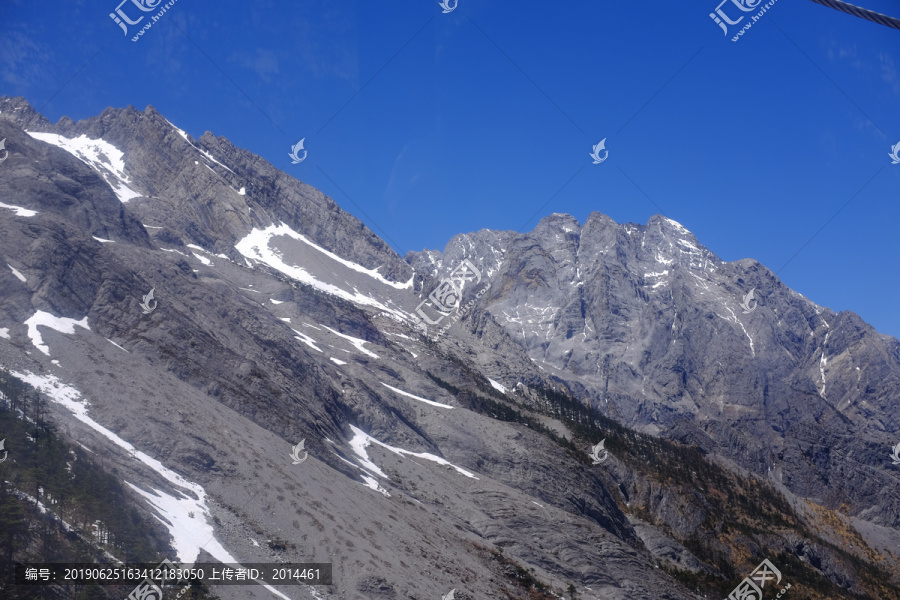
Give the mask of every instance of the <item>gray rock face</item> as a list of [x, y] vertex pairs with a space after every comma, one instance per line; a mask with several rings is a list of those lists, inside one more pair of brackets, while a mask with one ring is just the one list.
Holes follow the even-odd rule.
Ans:
[[[143, 509], [165, 515], [178, 542], [178, 516], [147, 504], [145, 493], [185, 490], [151, 463], [128, 454], [111, 434], [202, 488], [211, 539], [199, 553], [208, 560], [333, 562], [336, 585], [315, 591], [322, 598], [440, 598], [456, 587], [456, 598], [525, 598], [546, 586], [561, 595], [571, 582], [580, 598], [687, 599], [699, 594], [658, 567], [680, 569], [720, 586], [755, 566], [750, 558], [781, 552], [809, 565], [835, 586], [872, 596], [876, 583], [838, 552], [844, 530], [822, 516], [841, 511], [865, 524], [852, 552], [889, 570], [897, 565], [872, 553], [896, 543], [897, 479], [886, 463], [893, 440], [900, 355], [897, 340], [878, 334], [852, 313], [835, 314], [792, 292], [755, 261], [722, 262], [679, 224], [656, 216], [645, 226], [621, 225], [596, 212], [582, 225], [568, 215], [550, 215], [528, 234], [485, 230], [457, 236], [444, 249], [400, 256], [328, 197], [209, 132], [194, 141], [153, 110], [109, 109], [88, 121], [49, 123], [21, 99], [1, 98], [0, 132], [12, 154], [0, 168], [0, 213], [0, 333], [0, 366], [44, 381], [63, 430], [117, 466]], [[420, 335], [414, 311], [466, 259], [476, 266], [484, 292], [467, 283], [461, 299], [472, 307], [442, 335]], [[85, 399], [93, 426], [75, 416], [56, 383]], [[97, 160], [78, 154], [72, 143], [30, 134], [53, 134], [106, 150]], [[586, 454], [596, 437], [608, 436], [609, 459], [595, 466]], [[222, 587], [221, 597], [271, 597], [270, 591]], [[310, 459], [292, 465], [291, 447], [303, 439]], [[140, 301], [152, 287], [159, 306], [146, 315]], [[279, 588], [290, 598], [314, 597], [306, 588]], [[86, 327], [65, 327], [62, 319], [86, 320]], [[781, 522], [767, 508], [785, 503]], [[885, 579], [881, 597], [896, 597]]]
[[[760, 475], [775, 470], [790, 490], [833, 507], [845, 503], [880, 524], [895, 526], [897, 481], [886, 463], [897, 430], [900, 345], [896, 339], [879, 334], [852, 312], [835, 313], [786, 288], [769, 270], [752, 260], [724, 263], [680, 225], [657, 215], [646, 226], [617, 224], [595, 212], [583, 226], [567, 215], [548, 216], [531, 232], [506, 243], [507, 252], [471, 320], [471, 330], [481, 343], [498, 346], [504, 337], [519, 344], [535, 362], [573, 386], [581, 386], [596, 409], [632, 427], [700, 446], [731, 458]], [[467, 256], [478, 262], [477, 248], [489, 266], [495, 264], [490, 248], [498, 234], [484, 231], [466, 237]], [[441, 254], [410, 256], [412, 264], [441, 263]], [[457, 237], [444, 254], [457, 258], [461, 244]], [[741, 306], [751, 289], [754, 297]]]

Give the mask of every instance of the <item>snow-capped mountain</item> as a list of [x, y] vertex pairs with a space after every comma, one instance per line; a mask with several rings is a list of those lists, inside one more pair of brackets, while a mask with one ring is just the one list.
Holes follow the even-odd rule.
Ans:
[[[222, 598], [440, 598], [455, 588], [455, 598], [549, 598], [567, 593], [579, 598], [688, 599], [735, 587], [764, 557], [774, 561], [796, 596], [895, 598], [898, 477], [889, 455], [898, 427], [894, 398], [900, 394], [900, 345], [848, 312], [836, 314], [785, 287], [769, 269], [752, 260], [723, 262], [680, 224], [657, 215], [645, 225], [619, 224], [597, 212], [582, 225], [569, 215], [552, 214], [528, 234], [484, 230], [455, 237], [446, 248], [401, 256], [327, 196], [210, 132], [195, 140], [154, 110], [110, 109], [87, 121], [50, 123], [20, 98], [1, 98], [0, 135], [11, 155], [0, 167], [0, 368], [43, 392], [65, 436], [108, 459], [142, 511], [157, 516], [178, 562], [333, 562], [334, 586], [215, 589]], [[608, 455], [601, 461], [589, 453], [603, 438]], [[308, 459], [291, 452], [300, 441]]]

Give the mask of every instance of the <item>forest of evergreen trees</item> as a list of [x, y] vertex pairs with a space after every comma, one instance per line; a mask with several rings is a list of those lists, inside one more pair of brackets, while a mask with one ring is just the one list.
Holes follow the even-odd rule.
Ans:
[[[0, 369], [0, 439], [5, 440], [6, 459], [0, 465], [0, 600], [44, 599], [99, 600], [125, 598], [134, 586], [26, 586], [13, 584], [13, 574], [15, 563], [108, 563], [112, 560], [103, 551], [123, 562], [157, 564], [170, 552], [167, 532], [140, 511], [131, 494], [115, 475], [115, 469], [106, 472], [103, 458], [61, 438], [48, 418], [46, 399], [36, 389], [5, 371]], [[208, 599], [215, 598], [199, 586], [180, 598]]]

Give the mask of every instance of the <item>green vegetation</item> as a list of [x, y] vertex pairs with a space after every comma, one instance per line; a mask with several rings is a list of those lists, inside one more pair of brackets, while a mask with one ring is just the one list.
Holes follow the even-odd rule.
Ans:
[[[13, 563], [110, 563], [105, 551], [123, 562], [160, 563], [168, 550], [168, 533], [138, 510], [129, 492], [116, 476], [116, 470], [105, 471], [103, 458], [62, 439], [46, 419], [46, 401], [37, 390], [7, 372], [0, 370], [0, 439], [5, 439], [6, 461], [0, 464], [0, 598], [7, 600], [66, 597], [81, 600], [123, 599], [134, 586], [16, 586], [11, 582]], [[205, 600], [215, 598], [201, 585], [182, 595], [180, 599]], [[177, 589], [167, 590], [167, 598], [175, 596]], [[67, 531], [62, 521], [72, 527]]]
[[[793, 584], [789, 594], [793, 600], [812, 598], [873, 600], [900, 599], [900, 589], [890, 583], [890, 574], [858, 556], [822, 539], [810, 531], [785, 497], [766, 481], [736, 473], [709, 459], [699, 447], [686, 445], [630, 430], [581, 401], [550, 387], [529, 387], [530, 393], [512, 399], [495, 390], [486, 379], [470, 370], [462, 360], [451, 359], [472, 389], [462, 389], [430, 373], [429, 377], [438, 385], [453, 394], [464, 407], [499, 420], [521, 424], [549, 437], [585, 466], [592, 465], [586, 449], [602, 439], [606, 440], [605, 447], [616, 459], [646, 482], [654, 482], [703, 515], [704, 521], [688, 539], [681, 538], [636, 498], [632, 498], [627, 511], [655, 525], [680, 542], [700, 560], [716, 569], [716, 573], [696, 573], [660, 563], [660, 568], [689, 589], [699, 593], [724, 597], [766, 557], [779, 566], [787, 582]], [[822, 548], [858, 577], [857, 586], [867, 592], [862, 595], [855, 594], [831, 582], [808, 563], [791, 554], [768, 555], [766, 551], [783, 534], [792, 534]], [[573, 435], [573, 440], [563, 438], [537, 420], [533, 414], [551, 417], [563, 423]], [[610, 489], [618, 489], [621, 482], [604, 470], [600, 475]], [[745, 555], [748, 548], [754, 549], [749, 560]]]

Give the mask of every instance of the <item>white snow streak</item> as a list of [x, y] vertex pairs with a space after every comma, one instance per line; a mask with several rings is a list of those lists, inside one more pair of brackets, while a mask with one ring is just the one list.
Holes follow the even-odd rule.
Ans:
[[[173, 538], [173, 544], [179, 561], [188, 564], [195, 563], [202, 548], [220, 562], [228, 564], [240, 564], [215, 538], [215, 534], [209, 518], [210, 512], [206, 504], [206, 493], [203, 487], [186, 479], [164, 466], [161, 462], [138, 450], [132, 445], [98, 423], [88, 416], [88, 404], [75, 388], [61, 384], [58, 378], [48, 375], [43, 377], [27, 372], [22, 373], [11, 371], [12, 375], [27, 382], [70, 411], [74, 417], [128, 452], [132, 457], [146, 465], [174, 485], [188, 492], [177, 491], [180, 498], [152, 488], [152, 492], [146, 492], [129, 482], [125, 482], [157, 509], [161, 516], [154, 515], [169, 531]], [[287, 600], [291, 600], [267, 584], [265, 589]], [[194, 518], [188, 515], [194, 513]]]
[[351, 429], [354, 433], [354, 437], [350, 442], [351, 447], [359, 458], [360, 462], [367, 466], [365, 467], [382, 477], [388, 478], [368, 457], [365, 448], [372, 443], [376, 444], [392, 452], [401, 456], [407, 455], [435, 462], [442, 465], [448, 466], [469, 478], [478, 479], [474, 474], [452, 464], [440, 457], [427, 453], [418, 453], [391, 446], [379, 441], [356, 427], [351, 425]]
[[113, 345], [127, 353], [129, 353], [130, 352], [118, 344], [107, 338], [104, 338]]
[[130, 179], [124, 172], [125, 165], [123, 158], [123, 153], [111, 144], [101, 139], [91, 139], [84, 135], [71, 139], [52, 133], [26, 132], [34, 138], [55, 145], [67, 151], [99, 173], [113, 190], [121, 202], [126, 203], [130, 200], [143, 195], [129, 188]]
[[353, 345], [355, 346], [357, 350], [369, 356], [377, 359], [380, 357], [364, 347], [363, 345], [367, 341], [338, 332], [320, 323], [320, 325], [334, 334], [349, 341]]
[[396, 393], [437, 407], [449, 409], [453, 409], [455, 407], [448, 405], [444, 404], [434, 401], [423, 398], [404, 391], [381, 382], [381, 384]]
[[27, 281], [24, 275], [21, 274], [18, 270], [11, 266], [12, 265], [7, 264], [7, 265], [11, 270], [15, 277], [16, 276], [21, 282], [25, 282]]
[[294, 329], [291, 329], [298, 335], [294, 337], [301, 341], [317, 351], [324, 352], [316, 345], [318, 342], [309, 336], [298, 331]]
[[274, 234], [270, 231], [275, 225], [265, 230], [254, 229], [244, 238], [237, 243], [235, 247], [237, 251], [245, 257], [245, 261], [252, 269], [252, 264], [246, 259], [251, 258], [268, 265], [302, 283], [309, 285], [318, 290], [360, 305], [373, 307], [392, 314], [401, 319], [409, 321], [409, 316], [399, 311], [390, 308], [374, 299], [355, 290], [352, 294], [334, 285], [320, 281], [303, 268], [285, 263], [281, 255], [269, 246], [270, 237]]
[[16, 216], [23, 217], [31, 217], [35, 216], [39, 212], [17, 206], [0, 203], [0, 208], [12, 210]]
[[405, 283], [392, 282], [381, 275], [377, 269], [369, 269], [339, 256], [316, 244], [301, 234], [296, 232], [283, 222], [278, 225], [271, 225], [263, 230], [255, 229], [246, 237], [237, 244], [239, 245], [252, 237], [264, 239], [267, 247], [269, 239], [275, 236], [287, 236], [304, 243], [335, 261], [353, 270], [369, 276], [378, 281], [396, 289], [412, 289], [413, 277]]
[[494, 389], [496, 389], [502, 393], [505, 394], [507, 393], [507, 388], [501, 384], [489, 378], [488, 379], [488, 380], [491, 385]]

